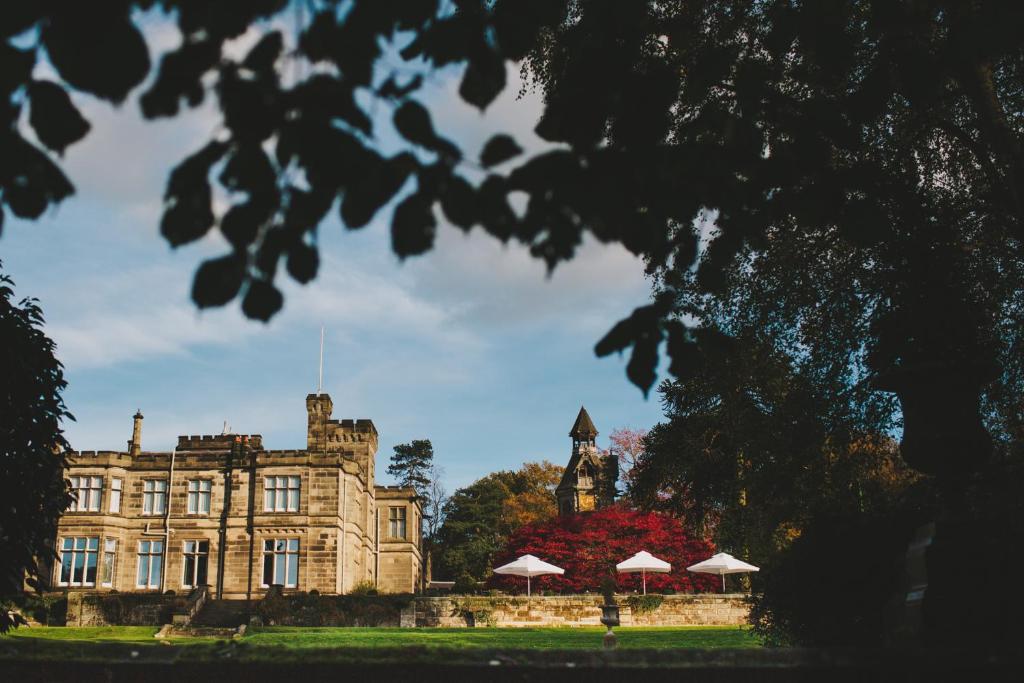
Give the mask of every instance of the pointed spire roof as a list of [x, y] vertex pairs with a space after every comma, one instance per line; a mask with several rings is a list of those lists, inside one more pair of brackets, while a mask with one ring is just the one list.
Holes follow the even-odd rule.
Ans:
[[569, 434], [572, 437], [578, 440], [587, 440], [595, 438], [598, 434], [598, 432], [585, 408], [582, 406]]

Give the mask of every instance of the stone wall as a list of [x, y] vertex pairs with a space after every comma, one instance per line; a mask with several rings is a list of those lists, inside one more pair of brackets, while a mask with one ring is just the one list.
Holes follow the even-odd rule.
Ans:
[[158, 626], [170, 622], [172, 613], [183, 598], [174, 595], [101, 593], [70, 592], [67, 596], [67, 606], [66, 625], [70, 627], [85, 627], [117, 625]]
[[[600, 626], [602, 596], [579, 596], [535, 596], [528, 598], [522, 596], [417, 598], [415, 602], [415, 624], [419, 627], [454, 627], [477, 626], [513, 627], [542, 626]], [[626, 596], [618, 596], [621, 626], [742, 625], [747, 623], [749, 611], [748, 595], [743, 594], [688, 594], [663, 596], [661, 604], [650, 610], [639, 611], [635, 615]]]

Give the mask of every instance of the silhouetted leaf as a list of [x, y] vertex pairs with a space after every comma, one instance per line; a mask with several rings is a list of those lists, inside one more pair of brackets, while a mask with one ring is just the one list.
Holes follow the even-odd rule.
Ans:
[[316, 248], [299, 241], [289, 251], [287, 261], [287, 269], [290, 275], [298, 282], [305, 284], [312, 280], [317, 274], [319, 263], [319, 256]]
[[5, 178], [2, 199], [18, 217], [34, 219], [39, 217], [49, 204], [59, 202], [74, 192], [74, 188], [63, 173], [46, 154], [14, 132], [0, 138], [0, 170]]
[[236, 139], [247, 142], [261, 142], [273, 134], [281, 122], [281, 112], [280, 91], [275, 87], [262, 80], [243, 79], [233, 68], [222, 68], [217, 90], [225, 124], [232, 132]]
[[351, 85], [333, 76], [325, 74], [318, 74], [301, 83], [288, 94], [287, 105], [290, 114], [301, 114], [304, 125], [307, 122], [339, 118], [366, 134], [372, 134], [372, 122], [363, 110], [356, 103]]
[[249, 318], [266, 322], [281, 309], [283, 302], [283, 296], [272, 284], [263, 280], [251, 280], [242, 304], [243, 313]]
[[260, 227], [267, 218], [266, 208], [250, 202], [245, 202], [231, 207], [222, 217], [220, 223], [220, 230], [223, 235], [237, 250], [242, 251], [254, 240]]
[[185, 41], [177, 50], [164, 54], [159, 65], [157, 77], [150, 88], [140, 98], [140, 104], [143, 114], [147, 118], [176, 115], [179, 110], [179, 101], [184, 97], [189, 105], [195, 107], [203, 101], [206, 89], [202, 82], [202, 77], [218, 63], [220, 56], [220, 45], [211, 39]]
[[31, 104], [29, 121], [39, 139], [46, 147], [62, 154], [66, 147], [84, 137], [90, 128], [90, 124], [81, 115], [70, 99], [66, 91], [58, 85], [49, 81], [32, 81], [29, 85], [28, 92]]
[[504, 134], [498, 134], [489, 139], [482, 150], [480, 160], [482, 165], [487, 168], [501, 163], [521, 154], [523, 150], [515, 141], [511, 136]]
[[41, 189], [30, 186], [16, 185], [6, 188], [3, 197], [5, 202], [14, 214], [20, 218], [33, 220], [39, 218], [45, 210], [48, 204], [46, 196]]
[[692, 376], [700, 366], [700, 350], [695, 340], [684, 325], [678, 321], [671, 321], [666, 324], [668, 331], [667, 351], [671, 361], [669, 372], [678, 379], [682, 381]]
[[439, 196], [441, 207], [449, 221], [455, 225], [465, 230], [470, 228], [477, 219], [477, 199], [476, 192], [470, 184], [462, 178], [453, 174], [444, 183]]
[[429, 112], [419, 103], [409, 99], [394, 113], [393, 120], [396, 129], [405, 139], [446, 156], [456, 159], [461, 158], [461, 152], [449, 141], [438, 136], [434, 129]]
[[243, 67], [268, 77], [274, 76], [274, 66], [281, 53], [283, 46], [283, 40], [280, 31], [273, 31], [263, 36], [260, 40], [250, 51], [242, 62]]
[[359, 228], [368, 224], [376, 214], [402, 187], [417, 164], [415, 158], [410, 153], [405, 152], [377, 164], [366, 171], [365, 181], [349, 187], [342, 198], [340, 214], [346, 226], [350, 228]]
[[463, 100], [483, 110], [490, 104], [505, 87], [506, 81], [506, 73], [504, 61], [500, 56], [488, 48], [482, 51], [471, 59], [466, 69], [459, 90], [459, 94]]
[[503, 178], [495, 175], [489, 175], [478, 189], [478, 201], [479, 219], [486, 231], [490, 234], [505, 242], [514, 234], [518, 225], [518, 220], [508, 202], [507, 196], [508, 188]]
[[170, 197], [186, 191], [207, 181], [208, 175], [212, 166], [220, 160], [229, 149], [228, 144], [218, 141], [211, 141], [202, 148], [182, 161], [171, 171], [164, 197]]
[[276, 172], [269, 158], [261, 145], [253, 143], [240, 146], [230, 155], [219, 178], [225, 188], [235, 191], [246, 191], [262, 201], [266, 199], [268, 195], [276, 193]]
[[436, 221], [432, 212], [432, 199], [420, 193], [415, 193], [404, 200], [396, 207], [392, 222], [392, 250], [401, 258], [421, 254], [429, 250], [433, 245], [436, 232]]
[[169, 199], [161, 220], [161, 233], [170, 244], [176, 247], [200, 238], [213, 226], [215, 219], [211, 206], [212, 202], [212, 195], [209, 183], [205, 181]]
[[211, 206], [212, 193], [208, 178], [211, 166], [221, 158], [229, 147], [225, 143], [213, 141], [183, 161], [171, 173], [165, 194], [166, 204], [161, 223], [161, 234], [175, 247], [202, 237], [213, 226], [215, 219]]
[[142, 82], [151, 68], [148, 49], [142, 35], [129, 19], [127, 5], [123, 3], [62, 3], [60, 12], [54, 12], [42, 29], [41, 39], [51, 63], [57, 70], [64, 81], [76, 88], [114, 102], [121, 102], [132, 88]]
[[244, 253], [235, 252], [225, 256], [205, 261], [198, 269], [195, 276], [192, 291], [192, 299], [200, 309], [215, 306], [221, 306], [229, 302], [238, 294], [245, 278], [245, 262]]

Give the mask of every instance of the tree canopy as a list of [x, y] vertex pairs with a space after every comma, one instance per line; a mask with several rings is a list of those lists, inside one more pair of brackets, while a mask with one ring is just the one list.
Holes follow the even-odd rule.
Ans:
[[494, 472], [453, 493], [445, 507], [443, 524], [437, 534], [436, 576], [454, 580], [466, 577], [485, 581], [492, 566], [493, 555], [501, 550], [509, 536], [517, 529], [528, 524], [540, 523], [557, 516], [557, 502], [553, 493], [562, 475], [562, 468], [546, 461], [525, 463], [519, 470]]
[[[394, 252], [404, 258], [432, 249], [439, 209], [450, 223], [467, 230], [478, 225], [500, 240], [519, 239], [551, 267], [572, 257], [585, 232], [645, 257], [652, 271], [691, 272], [702, 291], [718, 292], [742, 248], [762, 249], [780, 236], [828, 235], [828, 243], [886, 252], [865, 343], [878, 347], [876, 369], [973, 355], [983, 365], [993, 310], [975, 303], [979, 278], [993, 276], [1008, 257], [1018, 259], [1022, 224], [1024, 56], [1018, 31], [1024, 11], [1017, 3], [845, 0], [823, 2], [702, 0], [614, 3], [586, 0], [331, 1], [314, 2], [308, 16], [285, 0], [116, 0], [104, 3], [9, 3], [0, 16], [7, 124], [3, 138], [3, 203], [16, 215], [33, 219], [74, 190], [52, 157], [89, 133], [70, 92], [122, 103], [155, 70], [138, 102], [147, 118], [174, 116], [213, 93], [223, 114], [222, 128], [169, 174], [161, 232], [176, 247], [218, 228], [231, 249], [198, 268], [192, 294], [198, 306], [222, 305], [238, 297], [247, 316], [266, 320], [283, 305], [275, 280], [280, 266], [301, 283], [315, 277], [319, 262], [315, 228], [335, 206], [347, 228], [361, 228], [392, 200], [391, 234]], [[459, 95], [482, 110], [506, 87], [506, 62], [523, 63], [526, 76], [545, 93], [545, 108], [536, 133], [559, 146], [500, 173], [494, 168], [521, 155], [521, 145], [499, 131], [474, 163], [441, 134], [417, 94], [426, 74], [464, 64]], [[645, 392], [653, 384], [660, 343], [665, 342], [677, 377], [692, 369], [695, 339], [674, 312], [673, 279], [665, 278], [666, 294], [617, 325], [595, 348], [600, 355], [633, 348], [627, 374]], [[181, 45], [151, 59], [138, 12], [156, 8], [175, 18]], [[409, 145], [393, 155], [382, 152], [370, 111], [380, 105], [391, 108], [393, 125]], [[224, 45], [251, 28], [264, 35], [244, 57], [228, 56]], [[292, 35], [271, 23], [291, 10], [303, 19]], [[33, 67], [46, 59], [61, 82], [37, 79]], [[229, 197], [226, 210], [214, 211], [212, 177]], [[38, 147], [19, 123], [26, 107]], [[515, 211], [514, 193], [525, 195], [525, 211]], [[976, 256], [992, 268], [961, 267]], [[711, 216], [715, 230], [701, 234], [702, 219]]]
[[[65, 407], [61, 394], [66, 385], [61, 365], [54, 355], [54, 344], [42, 331], [43, 317], [37, 302], [32, 299], [14, 300], [13, 281], [0, 272], [0, 336], [5, 348], [0, 357], [0, 481], [4, 482], [3, 503], [0, 507], [0, 603], [19, 597], [25, 583], [38, 588], [40, 575], [54, 558], [53, 542], [59, 517], [72, 501], [64, 476], [64, 451], [69, 448], [61, 430], [61, 420], [71, 417]], [[16, 617], [5, 607], [0, 607], [0, 634], [17, 624]]]
[[[618, 506], [595, 511], [554, 518], [545, 522], [526, 525], [514, 532], [494, 561], [495, 565], [505, 564], [524, 554], [532, 554], [565, 570], [565, 575], [552, 575], [533, 578], [535, 589], [576, 592], [601, 590], [605, 581], [611, 577], [618, 590], [641, 590], [641, 574], [617, 574], [614, 566], [643, 549], [672, 564], [671, 574], [647, 574], [647, 589], [652, 590], [693, 591], [710, 592], [720, 588], [720, 580], [707, 575], [688, 573], [685, 568], [711, 556], [715, 550], [711, 544], [687, 531], [678, 518], [662, 513], [633, 511]], [[509, 590], [525, 590], [525, 583], [521, 577], [491, 575], [488, 585]]]

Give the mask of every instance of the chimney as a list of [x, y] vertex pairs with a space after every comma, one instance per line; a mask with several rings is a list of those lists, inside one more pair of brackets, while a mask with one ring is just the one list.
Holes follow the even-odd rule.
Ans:
[[128, 449], [129, 455], [134, 456], [138, 455], [141, 451], [141, 435], [143, 415], [139, 409], [133, 417], [133, 431], [132, 438], [128, 443]]

